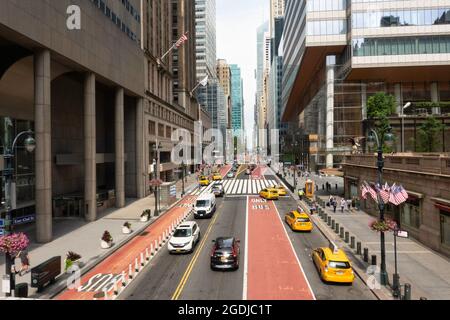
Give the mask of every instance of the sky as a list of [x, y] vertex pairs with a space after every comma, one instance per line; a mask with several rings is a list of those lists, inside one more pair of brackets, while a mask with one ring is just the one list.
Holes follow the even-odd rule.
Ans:
[[252, 131], [254, 127], [254, 111], [256, 87], [255, 71], [256, 69], [257, 48], [256, 33], [259, 26], [269, 19], [270, 13], [270, 0], [217, 0], [217, 59], [227, 59], [228, 64], [237, 64], [241, 68], [244, 85], [244, 101], [245, 127], [247, 135], [247, 140], [250, 147], [252, 142]]

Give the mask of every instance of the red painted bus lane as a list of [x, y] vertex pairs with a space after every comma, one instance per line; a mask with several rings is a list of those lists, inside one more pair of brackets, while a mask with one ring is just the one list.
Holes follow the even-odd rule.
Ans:
[[272, 201], [268, 202], [257, 197], [248, 197], [248, 239], [247, 294], [246, 296], [248, 300], [314, 300], [315, 298], [298, 259], [278, 214], [276, 207]]
[[136, 258], [140, 261], [140, 257], [143, 252], [158, 240], [171, 225], [190, 210], [190, 204], [195, 202], [196, 197], [190, 196], [181, 201], [151, 225], [142, 233], [134, 238], [103, 261], [96, 266], [81, 278], [79, 290], [73, 289], [65, 291], [55, 298], [58, 300], [93, 300], [97, 294], [102, 292], [105, 288], [110, 290], [114, 287], [113, 280], [120, 281], [121, 275], [123, 271], [127, 274], [131, 263], [134, 270]]

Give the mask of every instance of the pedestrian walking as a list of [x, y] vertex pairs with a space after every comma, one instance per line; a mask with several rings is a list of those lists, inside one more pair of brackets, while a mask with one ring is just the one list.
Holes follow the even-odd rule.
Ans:
[[298, 194], [300, 201], [302, 201], [305, 194], [303, 190], [304, 189], [300, 189], [298, 192]]
[[314, 215], [317, 209], [317, 203], [315, 202], [313, 202], [310, 208], [310, 211], [311, 215]]
[[347, 208], [348, 212], [349, 212], [353, 211], [351, 210], [352, 206], [352, 201], [353, 200], [349, 199], [345, 202], [347, 202]]
[[347, 203], [345, 199], [343, 198], [342, 197], [340, 205], [341, 207], [341, 212], [344, 213], [344, 209], [346, 205], [347, 207]]
[[333, 197], [332, 201], [332, 205], [333, 207], [334, 213], [336, 213], [337, 207], [337, 200]]
[[18, 272], [20, 276], [22, 276], [22, 272], [26, 272], [24, 274], [28, 273], [30, 265], [30, 263], [29, 254], [27, 250], [22, 250], [17, 254], [16, 258], [19, 258], [21, 262], [21, 267], [19, 272]]

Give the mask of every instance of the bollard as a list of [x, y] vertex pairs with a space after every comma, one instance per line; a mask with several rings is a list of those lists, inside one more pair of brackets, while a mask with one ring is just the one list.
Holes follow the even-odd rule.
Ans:
[[114, 284], [114, 292], [113, 294], [115, 298], [118, 296], [119, 292], [118, 288], [118, 284], [116, 281]]
[[147, 262], [151, 260], [150, 259], [149, 248], [146, 248], [146, 256], [145, 254], [146, 260]]
[[357, 255], [361, 255], [362, 251], [362, 249], [361, 251], [362, 246], [361, 242], [357, 242]]
[[126, 282], [126, 275], [125, 271], [122, 271], [122, 278], [121, 276], [122, 284], [122, 288], [126, 287], [127, 283]]
[[329, 216], [327, 216], [327, 222], [328, 226], [331, 226], [331, 217]]
[[104, 300], [108, 300], [108, 294], [106, 286], [103, 290], [104, 296]]
[[144, 255], [141, 251], [140, 257], [141, 263], [141, 264], [142, 269], [145, 265]]
[[331, 226], [333, 230], [335, 229], [336, 225], [335, 221], [333, 218], [331, 221]]
[[323, 183], [322, 186], [322, 190], [325, 190], [325, 187]]
[[161, 248], [163, 244], [162, 243], [162, 236], [159, 236], [159, 247]]
[[376, 266], [377, 264], [377, 257], [376, 255], [372, 255], [371, 258], [371, 264], [372, 266]]
[[364, 248], [364, 252], [363, 257], [364, 262], [369, 262], [369, 252], [368, 248]]
[[353, 250], [355, 247], [355, 238], [353, 235], [350, 239], [350, 246]]
[[138, 258], [136, 258], [135, 261], [135, 273], [138, 273], [140, 271], [139, 267]]
[[340, 238], [344, 239], [344, 228], [342, 227], [340, 227]]
[[129, 269], [128, 273], [129, 275], [128, 279], [131, 280], [132, 280], [134, 275], [132, 269], [132, 264], [129, 264]]
[[337, 223], [335, 225], [335, 233], [338, 234], [339, 234], [340, 229], [340, 225], [341, 224]]
[[323, 219], [326, 223], [328, 219], [328, 214], [324, 212], [323, 217]]
[[404, 295], [403, 300], [411, 300], [411, 285], [409, 283], [405, 283], [404, 288]]
[[349, 232], [345, 232], [345, 242], [348, 243], [349, 243], [350, 239], [349, 240], [350, 236]]

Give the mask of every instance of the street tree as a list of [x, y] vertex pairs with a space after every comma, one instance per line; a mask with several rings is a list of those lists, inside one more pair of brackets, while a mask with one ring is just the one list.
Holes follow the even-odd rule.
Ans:
[[383, 152], [391, 152], [392, 148], [385, 145], [384, 141], [386, 133], [388, 133], [390, 126], [389, 117], [395, 112], [396, 108], [396, 101], [394, 96], [387, 94], [383, 92], [379, 92], [369, 98], [367, 102], [367, 113], [368, 119], [374, 124], [374, 129], [377, 133], [379, 138], [381, 139], [380, 144], [383, 145]]
[[442, 142], [440, 141], [440, 137], [445, 129], [445, 125], [437, 120], [435, 116], [429, 116], [425, 122], [419, 127], [418, 132], [418, 146], [419, 152], [436, 152], [442, 146]]

